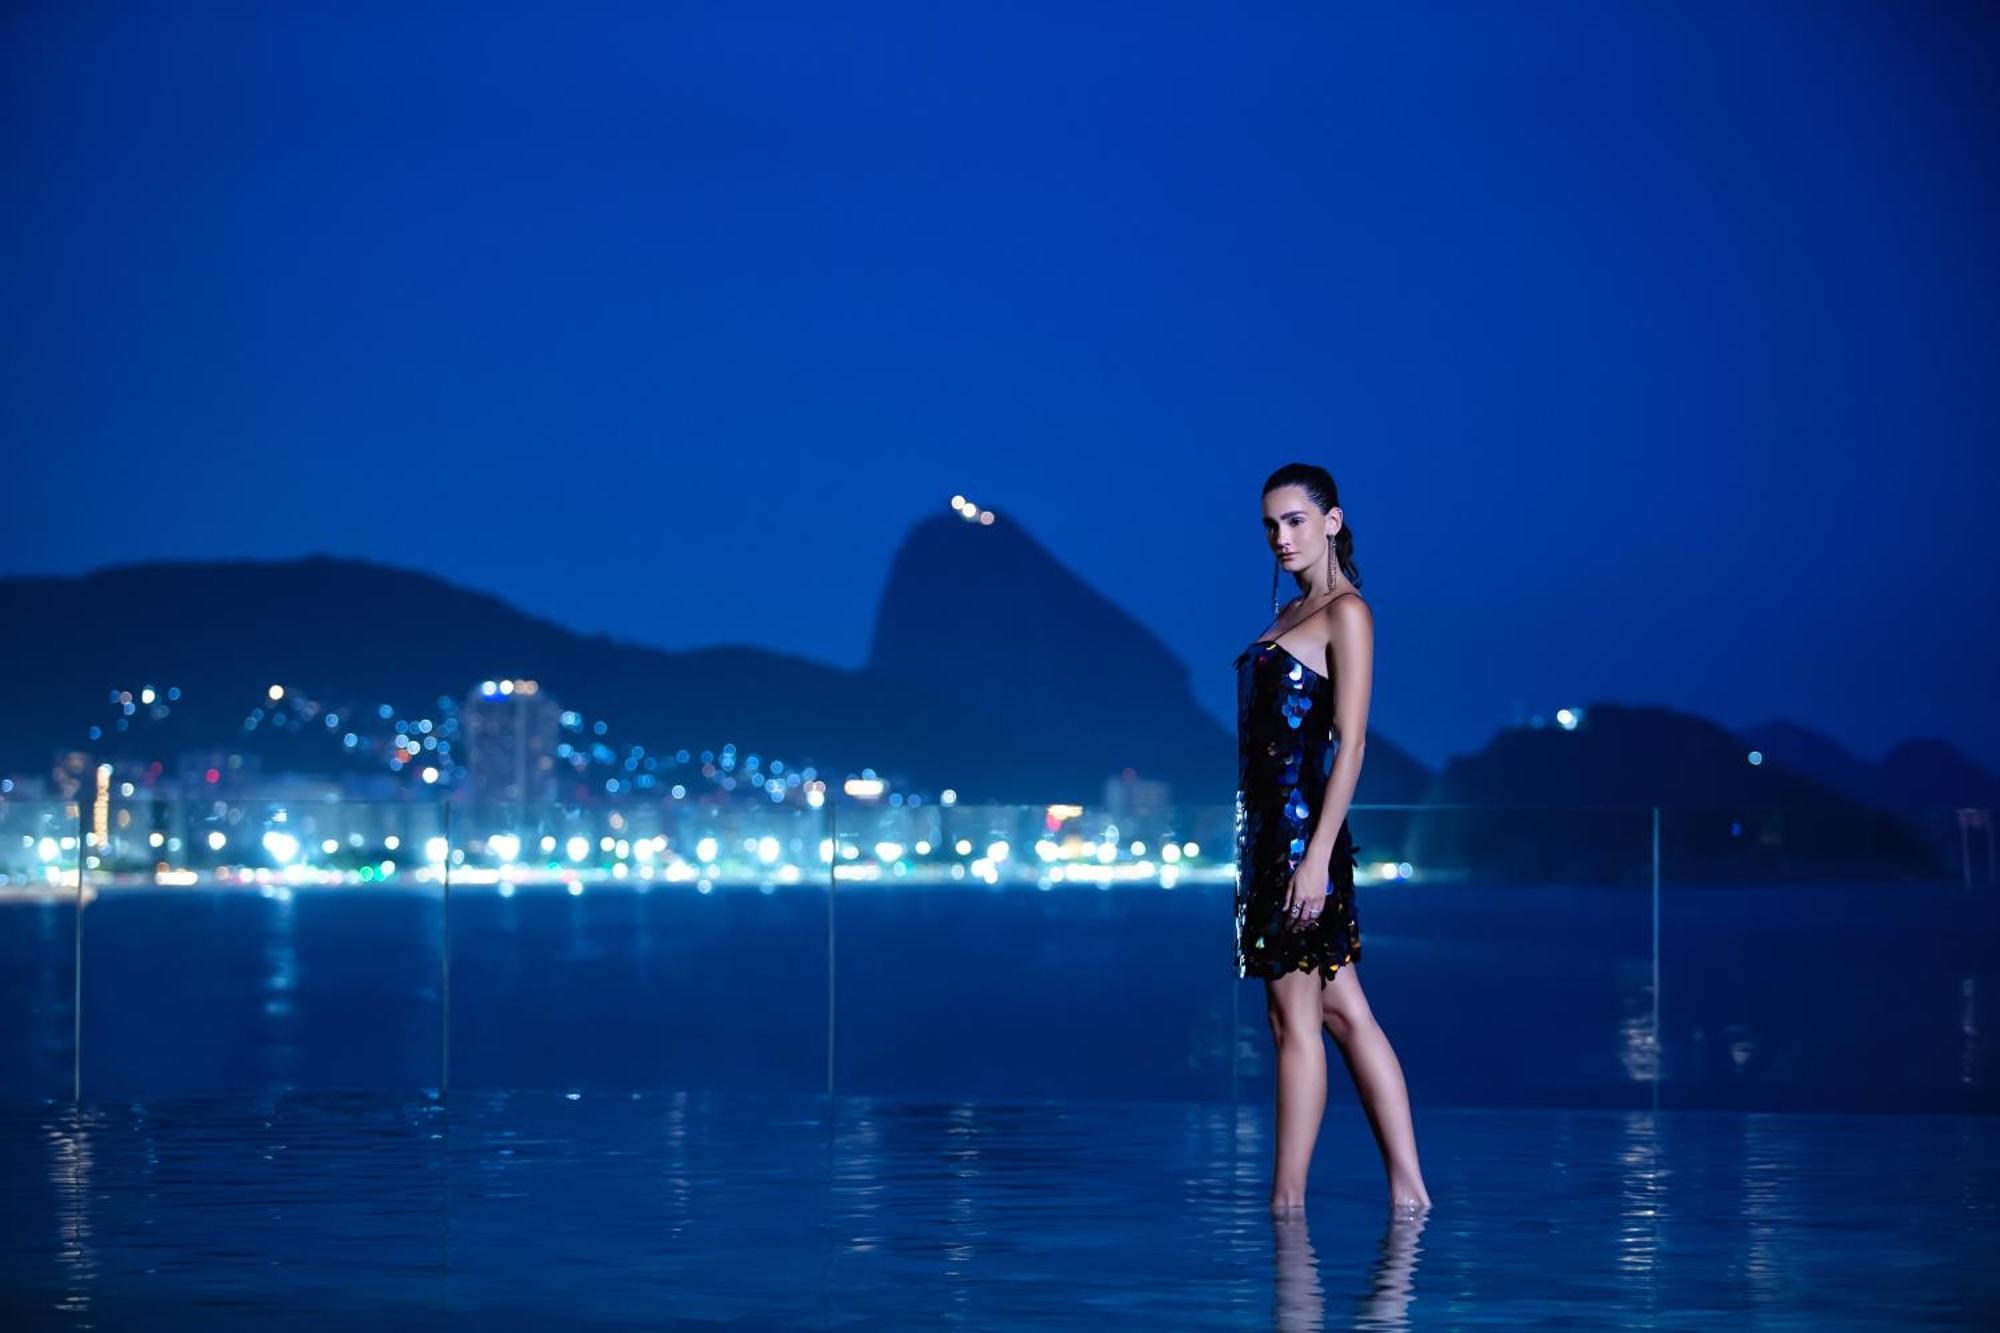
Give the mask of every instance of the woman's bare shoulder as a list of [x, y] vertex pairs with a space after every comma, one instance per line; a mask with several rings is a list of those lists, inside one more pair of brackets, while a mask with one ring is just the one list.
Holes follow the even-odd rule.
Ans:
[[1372, 609], [1359, 593], [1350, 593], [1336, 597], [1319, 611], [1319, 617], [1330, 636], [1343, 631], [1364, 630], [1372, 627]]

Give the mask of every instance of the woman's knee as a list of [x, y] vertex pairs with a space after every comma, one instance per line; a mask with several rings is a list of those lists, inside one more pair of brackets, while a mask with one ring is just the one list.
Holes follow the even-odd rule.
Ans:
[[1299, 972], [1271, 986], [1267, 994], [1267, 1014], [1274, 1042], [1281, 1043], [1317, 1035], [1319, 1026], [1313, 1001], [1301, 982], [1309, 979]]
[[1320, 1006], [1321, 1021], [1336, 1040], [1345, 1040], [1366, 1029], [1373, 1021], [1371, 1011], [1358, 985], [1351, 982], [1340, 984], [1337, 976], [1335, 983], [1328, 985], [1322, 995]]

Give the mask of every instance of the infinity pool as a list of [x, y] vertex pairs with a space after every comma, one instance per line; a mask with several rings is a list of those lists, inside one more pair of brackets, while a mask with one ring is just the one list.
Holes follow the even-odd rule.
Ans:
[[1329, 1107], [1304, 1222], [1273, 1223], [1265, 1207], [1269, 1109], [1246, 1103], [903, 1101], [854, 1097], [582, 1092], [454, 1092], [446, 1106], [422, 1096], [329, 1093], [0, 1106], [6, 1235], [0, 1261], [10, 1328], [614, 1328], [742, 1322], [779, 1327], [1451, 1327], [1523, 1323], [1651, 1327], [1993, 1325], [2000, 1320], [1994, 1244], [2000, 1122], [1974, 1117], [1441, 1109], [1418, 1113], [1435, 1210], [1423, 1224], [1389, 1224], [1372, 1146], [1351, 1098]]

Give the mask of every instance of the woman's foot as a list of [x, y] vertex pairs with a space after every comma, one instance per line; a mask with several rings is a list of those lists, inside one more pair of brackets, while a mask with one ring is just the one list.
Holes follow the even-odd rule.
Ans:
[[1300, 1213], [1304, 1211], [1304, 1200], [1303, 1191], [1281, 1190], [1274, 1189], [1270, 1197], [1270, 1210], [1273, 1216], [1279, 1216]]
[[1428, 1210], [1431, 1206], [1431, 1200], [1420, 1176], [1410, 1179], [1392, 1179], [1390, 1183], [1390, 1207], [1399, 1214], [1416, 1213]]

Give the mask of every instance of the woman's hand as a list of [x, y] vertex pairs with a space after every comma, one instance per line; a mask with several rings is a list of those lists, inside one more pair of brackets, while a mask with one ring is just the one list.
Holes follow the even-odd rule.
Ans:
[[1292, 874], [1285, 908], [1288, 926], [1308, 927], [1317, 921], [1324, 907], [1329, 878], [1328, 867], [1312, 857], [1305, 857]]

